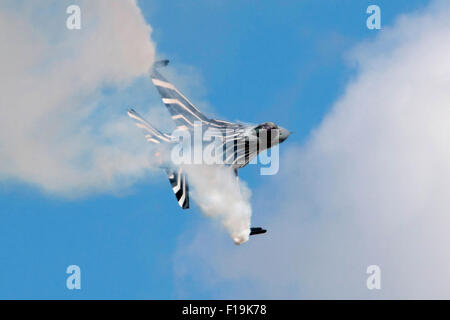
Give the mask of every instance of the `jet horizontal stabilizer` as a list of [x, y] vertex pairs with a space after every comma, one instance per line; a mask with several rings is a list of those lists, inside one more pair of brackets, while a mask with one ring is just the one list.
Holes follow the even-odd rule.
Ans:
[[260, 227], [256, 227], [254, 228], [250, 228], [250, 236], [259, 234], [263, 234], [267, 232], [268, 231]]

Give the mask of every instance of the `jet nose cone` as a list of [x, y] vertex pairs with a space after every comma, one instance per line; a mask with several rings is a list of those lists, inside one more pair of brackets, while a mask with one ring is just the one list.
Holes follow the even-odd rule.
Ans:
[[280, 143], [284, 141], [288, 138], [291, 133], [291, 132], [284, 128], [280, 128], [280, 133], [279, 137], [280, 139]]

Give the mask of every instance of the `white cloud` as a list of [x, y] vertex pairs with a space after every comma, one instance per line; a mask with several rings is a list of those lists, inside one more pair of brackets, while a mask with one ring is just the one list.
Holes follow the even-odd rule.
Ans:
[[[194, 278], [217, 297], [244, 298], [450, 298], [450, 41], [450, 4], [439, 0], [422, 12], [401, 16], [392, 27], [385, 27], [373, 43], [363, 43], [352, 54], [358, 66], [358, 76], [349, 84], [345, 93], [335, 104], [333, 109], [303, 147], [290, 149], [284, 156], [280, 174], [272, 182], [254, 192], [255, 218], [259, 215], [270, 233], [258, 237], [239, 247], [229, 244], [226, 237], [202, 227], [196, 237], [190, 242], [182, 241], [175, 259], [177, 275], [182, 288], [184, 278]], [[382, 272], [381, 291], [369, 291], [366, 287], [366, 267], [373, 264], [379, 265]]]
[[0, 40], [2, 44], [0, 55], [0, 103], [2, 114], [0, 121], [0, 178], [24, 181], [40, 187], [49, 192], [73, 196], [84, 192], [96, 190], [112, 190], [129, 184], [142, 174], [149, 165], [145, 141], [125, 114], [128, 104], [111, 108], [112, 101], [101, 90], [105, 85], [125, 93], [138, 77], [145, 75], [154, 59], [155, 47], [150, 38], [151, 28], [145, 21], [134, 0], [107, 0], [89, 1], [75, 1], [81, 7], [82, 29], [78, 31], [69, 31], [66, 27], [66, 8], [74, 1], [61, 1], [50, 3], [46, 1], [7, 1], [0, 5]]

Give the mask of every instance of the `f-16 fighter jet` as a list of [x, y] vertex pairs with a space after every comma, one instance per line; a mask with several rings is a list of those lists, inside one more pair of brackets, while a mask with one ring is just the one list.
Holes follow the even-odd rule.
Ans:
[[[206, 141], [211, 141], [211, 138], [215, 138], [215, 154], [221, 165], [228, 167], [233, 170], [238, 180], [238, 169], [244, 167], [262, 151], [286, 140], [289, 136], [290, 132], [272, 122], [267, 122], [257, 125], [249, 125], [208, 118], [196, 108], [192, 102], [186, 97], [171, 83], [163, 77], [159, 71], [160, 67], [168, 66], [169, 60], [163, 60], [155, 63], [152, 67], [150, 73], [151, 79], [173, 119], [178, 130], [187, 131], [195, 135], [196, 127], [201, 127], [205, 137], [209, 137]], [[183, 209], [189, 209], [189, 188], [186, 175], [181, 166], [173, 164], [161, 166], [166, 172], [179, 205]], [[145, 131], [145, 136], [148, 141], [162, 148], [178, 143], [173, 135], [162, 132], [145, 120], [134, 110], [130, 109], [127, 114], [135, 120], [137, 126]], [[250, 235], [262, 234], [267, 231], [261, 228], [250, 228]], [[164, 163], [170, 162], [170, 159], [165, 159]]]

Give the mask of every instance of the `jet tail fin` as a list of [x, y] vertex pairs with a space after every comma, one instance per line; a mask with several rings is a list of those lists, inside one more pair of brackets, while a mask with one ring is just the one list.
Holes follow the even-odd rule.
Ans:
[[170, 169], [166, 169], [167, 174], [173, 191], [177, 199], [179, 206], [183, 209], [189, 209], [189, 188], [187, 180], [186, 175], [181, 168], [179, 168], [175, 170]]

